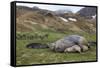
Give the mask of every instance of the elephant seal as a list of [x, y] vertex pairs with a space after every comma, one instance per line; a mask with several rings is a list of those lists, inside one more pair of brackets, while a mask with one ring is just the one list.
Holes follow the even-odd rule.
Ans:
[[77, 45], [75, 45], [71, 47], [65, 49], [64, 52], [77, 52], [81, 53], [81, 48]]
[[64, 50], [64, 52], [68, 53], [71, 52], [76, 52], [81, 53], [83, 51], [83, 52], [88, 50], [88, 47], [84, 45], [85, 46], [82, 46], [83, 49], [82, 51], [79, 45], [74, 45], [71, 47], [69, 47]]
[[[88, 43], [86, 39], [82, 36], [76, 35], [70, 35], [65, 37], [61, 39], [60, 39], [55, 42], [48, 45], [51, 50], [58, 52], [66, 52], [67, 50], [70, 51], [79, 51], [77, 52], [86, 51], [88, 50]], [[79, 50], [77, 50], [78, 47]], [[69, 50], [70, 48], [72, 50]], [[68, 47], [69, 49], [67, 49]], [[77, 45], [77, 46], [76, 47], [76, 45]], [[81, 49], [81, 50], [80, 51], [80, 49]]]

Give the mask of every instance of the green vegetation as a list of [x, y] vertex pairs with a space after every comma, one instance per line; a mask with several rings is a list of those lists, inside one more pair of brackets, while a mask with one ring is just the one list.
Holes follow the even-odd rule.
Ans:
[[[96, 41], [96, 19], [89, 18], [92, 17], [91, 12], [93, 12], [92, 14], [95, 12], [95, 16], [96, 15], [96, 11], [91, 10], [89, 13], [89, 10], [87, 13], [87, 9], [90, 10], [89, 7], [83, 8], [85, 10], [80, 10], [79, 12], [75, 13], [69, 13], [71, 12], [65, 13], [65, 12], [60, 14], [59, 11], [57, 14], [57, 12], [44, 9], [36, 7], [35, 6], [35, 10], [34, 7], [31, 8], [23, 6], [17, 6], [16, 9], [16, 33], [17, 31], [16, 49], [17, 51], [16, 56], [17, 57], [16, 59], [17, 65], [23, 65], [38, 64], [53, 63], [70, 62], [87, 61], [95, 61], [96, 59], [96, 45], [91, 45], [91, 49], [88, 50], [88, 51], [81, 53], [83, 54], [75, 53], [60, 53], [54, 52], [48, 48], [44, 49], [37, 49], [27, 48], [26, 46], [31, 43], [38, 43], [45, 44], [55, 42], [57, 40], [69, 35], [79, 35], [83, 36], [89, 41]], [[68, 18], [76, 19], [76, 21], [71, 20]], [[79, 14], [82, 12], [82, 15]], [[85, 14], [86, 16], [85, 18], [84, 16]], [[68, 22], [66, 21], [64, 20], [68, 20]], [[88, 12], [89, 14], [89, 16], [88, 16]], [[86, 13], [85, 11], [86, 9]]]
[[[54, 63], [69, 62], [85, 61], [95, 61], [96, 59], [96, 46], [91, 46], [91, 49], [86, 52], [81, 53], [83, 54], [75, 53], [60, 53], [51, 51], [49, 48], [45, 49], [32, 49], [26, 48], [26, 46], [27, 44], [36, 42], [41, 43], [50, 43], [55, 41], [61, 38], [72, 34], [76, 34], [81, 35], [87, 38], [88, 41], [96, 41], [96, 36], [95, 34], [81, 33], [73, 32], [69, 32], [63, 33], [51, 31], [45, 30], [43, 31], [41, 31], [37, 32], [37, 33], [42, 35], [47, 33], [49, 34], [48, 38], [45, 38], [42, 40], [38, 38], [37, 38], [30, 40], [29, 39], [23, 40], [18, 40], [17, 38], [16, 45], [17, 43], [16, 48], [17, 51], [16, 55], [17, 59], [16, 57], [17, 62], [16, 60], [17, 63], [15, 64], [20, 65], [24, 65], [37, 64], [41, 64]], [[16, 33], [19, 34], [23, 34], [32, 35], [36, 34], [33, 32], [29, 33], [25, 33], [25, 32], [23, 33]]]

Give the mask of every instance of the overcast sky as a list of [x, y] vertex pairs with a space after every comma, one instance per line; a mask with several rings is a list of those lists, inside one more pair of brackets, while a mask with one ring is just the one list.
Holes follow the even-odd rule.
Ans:
[[70, 10], [75, 13], [76, 12], [83, 8], [84, 7], [76, 6], [69, 6], [57, 5], [52, 5], [40, 4], [35, 4], [29, 3], [31, 4], [27, 3], [18, 3], [15, 5], [20, 6], [25, 6], [32, 7], [36, 6], [42, 9], [45, 9], [53, 11], [62, 10]]

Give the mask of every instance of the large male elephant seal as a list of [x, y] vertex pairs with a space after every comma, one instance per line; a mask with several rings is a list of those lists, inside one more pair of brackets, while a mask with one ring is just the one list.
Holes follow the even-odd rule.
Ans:
[[74, 52], [78, 51], [76, 52], [87, 51], [88, 49], [88, 43], [86, 39], [82, 36], [76, 35], [70, 35], [68, 36], [56, 41], [56, 42], [49, 44], [49, 48], [52, 50], [56, 51], [57, 52], [70, 52], [68, 51], [72, 52], [74, 51]]

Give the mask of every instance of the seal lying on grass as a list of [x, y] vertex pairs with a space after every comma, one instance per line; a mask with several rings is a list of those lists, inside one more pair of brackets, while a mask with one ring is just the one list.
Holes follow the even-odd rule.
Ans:
[[[63, 51], [67, 53], [70, 52], [77, 52], [81, 53], [82, 52], [80, 46], [76, 45], [74, 45], [74, 46], [66, 48], [66, 49]], [[84, 50], [82, 51], [87, 51], [88, 49], [88, 47], [87, 46], [83, 46]]]
[[68, 36], [63, 38], [56, 41], [56, 42], [48, 44], [47, 46], [42, 44], [35, 43], [34, 45], [34, 43], [27, 45], [27, 48], [49, 48], [54, 51], [57, 52], [77, 52], [82, 53], [80, 52], [86, 51], [90, 48], [89, 47], [87, 40], [82, 36], [76, 35], [70, 35]]
[[81, 49], [78, 45], [74, 45], [74, 46], [66, 48], [64, 51], [65, 52], [77, 52], [81, 53]]
[[[58, 52], [66, 52], [67, 50], [70, 51], [68, 50], [71, 49], [70, 52], [73, 51], [71, 52], [75, 51], [75, 52], [78, 51], [79, 52], [83, 51], [87, 51], [89, 46], [88, 47], [88, 42], [87, 41], [84, 37], [77, 35], [70, 35], [68, 36], [56, 41], [56, 42], [50, 44], [49, 47], [50, 49], [55, 51]], [[76, 48], [78, 48], [79, 49], [80, 48], [82, 50], [77, 50]], [[69, 49], [68, 49], [66, 48], [70, 48]], [[76, 49], [76, 51], [74, 50]], [[77, 46], [76, 47], [76, 45], [77, 45]]]

